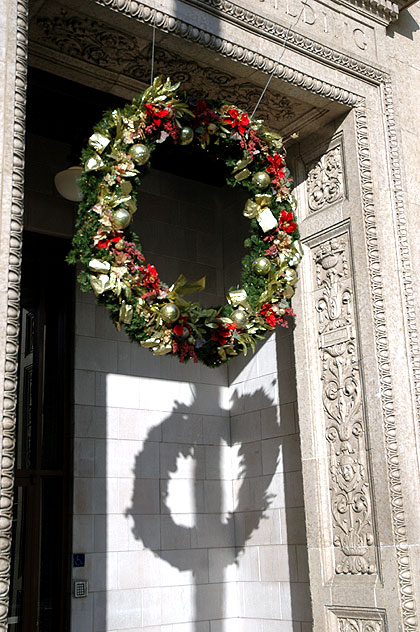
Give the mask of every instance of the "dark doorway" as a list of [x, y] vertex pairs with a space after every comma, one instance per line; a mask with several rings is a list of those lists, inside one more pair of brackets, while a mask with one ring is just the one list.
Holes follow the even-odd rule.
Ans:
[[20, 353], [16, 443], [16, 470], [13, 524], [13, 543], [10, 600], [8, 627], [9, 632], [64, 632], [68, 627], [68, 615], [70, 520], [70, 453], [71, 447], [70, 408], [73, 343], [72, 318], [73, 312], [72, 301], [73, 273], [64, 260], [70, 246], [66, 240], [26, 232], [23, 250]]

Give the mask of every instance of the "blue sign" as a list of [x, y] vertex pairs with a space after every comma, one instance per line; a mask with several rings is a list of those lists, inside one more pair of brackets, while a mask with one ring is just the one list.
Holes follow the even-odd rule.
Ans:
[[77, 554], [73, 554], [73, 567], [84, 567], [85, 565], [85, 554], [79, 553]]

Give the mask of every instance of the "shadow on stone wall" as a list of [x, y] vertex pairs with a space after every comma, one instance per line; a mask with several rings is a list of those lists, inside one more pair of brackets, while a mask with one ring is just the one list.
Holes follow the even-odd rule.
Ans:
[[418, 23], [413, 16], [409, 9], [407, 9], [400, 12], [398, 20], [396, 22], [392, 22], [387, 28], [387, 35], [393, 38], [397, 34], [407, 38], [413, 41], [413, 34], [420, 28]]
[[[230, 440], [225, 443], [225, 436], [214, 436], [211, 446], [196, 442], [197, 433], [194, 429], [196, 415], [192, 415], [190, 441], [164, 444], [165, 458], [161, 461], [159, 514], [162, 519], [160, 545], [156, 547], [156, 534], [151, 532], [144, 523], [145, 516], [149, 516], [153, 509], [147, 509], [142, 482], [144, 466], [155, 453], [156, 440], [169, 435], [181, 412], [184, 419], [188, 420], [188, 410], [176, 403], [172, 414], [158, 426], [152, 429], [144, 443], [144, 449], [137, 456], [133, 472], [135, 478], [131, 505], [126, 513], [134, 519], [133, 535], [158, 557], [168, 562], [180, 571], [192, 571], [195, 585], [195, 622], [226, 619], [238, 614], [230, 615], [226, 602], [225, 587], [223, 581], [225, 568], [236, 562], [250, 536], [258, 527], [273, 496], [267, 492], [275, 472], [281, 439], [276, 437], [270, 457], [273, 463], [266, 463], [268, 471], [274, 472], [271, 476], [260, 477], [259, 485], [254, 486], [255, 494], [251, 502], [259, 510], [249, 511], [249, 489], [247, 482], [254, 459], [255, 446], [253, 442], [240, 444], [236, 450], [238, 469], [235, 477], [242, 480], [235, 507], [226, 514], [223, 510], [224, 503], [222, 483], [227, 475], [221, 450], [232, 446]], [[192, 485], [194, 490], [192, 526], [184, 526], [175, 520], [167, 503], [171, 477], [177, 473], [179, 458], [195, 458], [194, 475]], [[249, 400], [256, 396], [264, 409], [274, 404], [261, 389], [253, 395], [246, 395], [236, 399], [235, 405], [242, 404], [249, 410]], [[245, 528], [238, 529], [234, 517], [246, 510]], [[212, 566], [209, 570], [207, 550], [223, 549], [222, 555], [212, 555]], [[197, 395], [191, 409], [200, 410], [200, 390], [197, 384]], [[211, 492], [203, 486], [209, 481], [211, 485]], [[155, 507], [155, 499], [150, 499], [150, 508]], [[216, 581], [209, 583], [209, 571]], [[199, 460], [204, 456], [204, 463]], [[204, 556], [198, 553], [205, 552]]]

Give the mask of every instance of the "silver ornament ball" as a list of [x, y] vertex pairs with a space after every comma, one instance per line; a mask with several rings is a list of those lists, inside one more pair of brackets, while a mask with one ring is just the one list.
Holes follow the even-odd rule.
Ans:
[[123, 208], [119, 208], [113, 212], [113, 222], [116, 228], [119, 230], [125, 229], [129, 225], [131, 221], [131, 216], [128, 210]]
[[238, 309], [233, 311], [231, 315], [231, 320], [240, 328], [245, 328], [248, 322], [248, 317], [246, 312], [242, 309]]
[[182, 127], [179, 133], [179, 143], [184, 146], [190, 144], [192, 141], [194, 137], [194, 132], [192, 128], [188, 127]]
[[255, 273], [262, 276], [266, 276], [270, 271], [271, 267], [271, 264], [268, 258], [262, 256], [257, 258], [256, 258], [252, 265], [253, 269]]
[[270, 185], [271, 181], [270, 176], [265, 172], [262, 171], [255, 173], [252, 178], [252, 182], [261, 190], [265, 189]]
[[162, 318], [166, 323], [170, 324], [175, 322], [179, 318], [180, 314], [179, 308], [173, 303], [167, 303], [161, 308], [160, 313]]
[[150, 150], [146, 145], [142, 144], [135, 144], [129, 149], [129, 154], [134, 161], [140, 166], [145, 165], [149, 161], [150, 157]]

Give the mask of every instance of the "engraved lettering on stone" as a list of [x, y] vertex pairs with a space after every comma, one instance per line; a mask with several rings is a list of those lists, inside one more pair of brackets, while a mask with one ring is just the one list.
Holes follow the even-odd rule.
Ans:
[[353, 39], [357, 47], [362, 50], [366, 50], [367, 46], [367, 42], [365, 38], [365, 34], [363, 30], [360, 28], [357, 28], [353, 29]]
[[383, 622], [378, 620], [355, 619], [353, 618], [343, 618], [339, 617], [338, 620], [338, 632], [385, 632], [385, 630]]
[[327, 206], [337, 202], [343, 199], [344, 195], [343, 164], [341, 146], [337, 146], [327, 151], [323, 156], [313, 161], [307, 165], [307, 180], [308, 204], [311, 212], [315, 212]]
[[302, 4], [304, 5], [303, 12], [303, 20], [305, 24], [313, 25], [316, 21], [316, 17], [314, 9], [310, 6], [307, 0], [302, 0]]
[[336, 574], [371, 574], [376, 572], [370, 477], [366, 455], [365, 421], [363, 416], [362, 387], [359, 365], [354, 308], [354, 294], [349, 259], [349, 246], [348, 235], [324, 243], [315, 252], [317, 290], [316, 299], [319, 327], [319, 344], [322, 363], [323, 405], [330, 462], [329, 473]]
[[370, 43], [371, 53], [374, 35], [358, 23], [350, 18], [344, 19], [344, 16], [327, 9], [322, 9], [318, 4], [309, 2], [309, 0], [283, 0], [282, 3], [274, 2], [272, 6], [274, 10], [279, 10], [284, 11], [285, 17], [291, 20], [294, 28], [299, 24], [315, 28], [325, 34], [329, 33], [337, 42], [341, 42], [345, 41], [347, 46], [350, 45], [360, 51], [366, 51]]
[[316, 21], [316, 14], [314, 8], [309, 4], [308, 0], [300, 0], [300, 3], [293, 2], [293, 3], [287, 0], [286, 9], [286, 14], [290, 16], [295, 18], [299, 16], [305, 24], [314, 25]]

